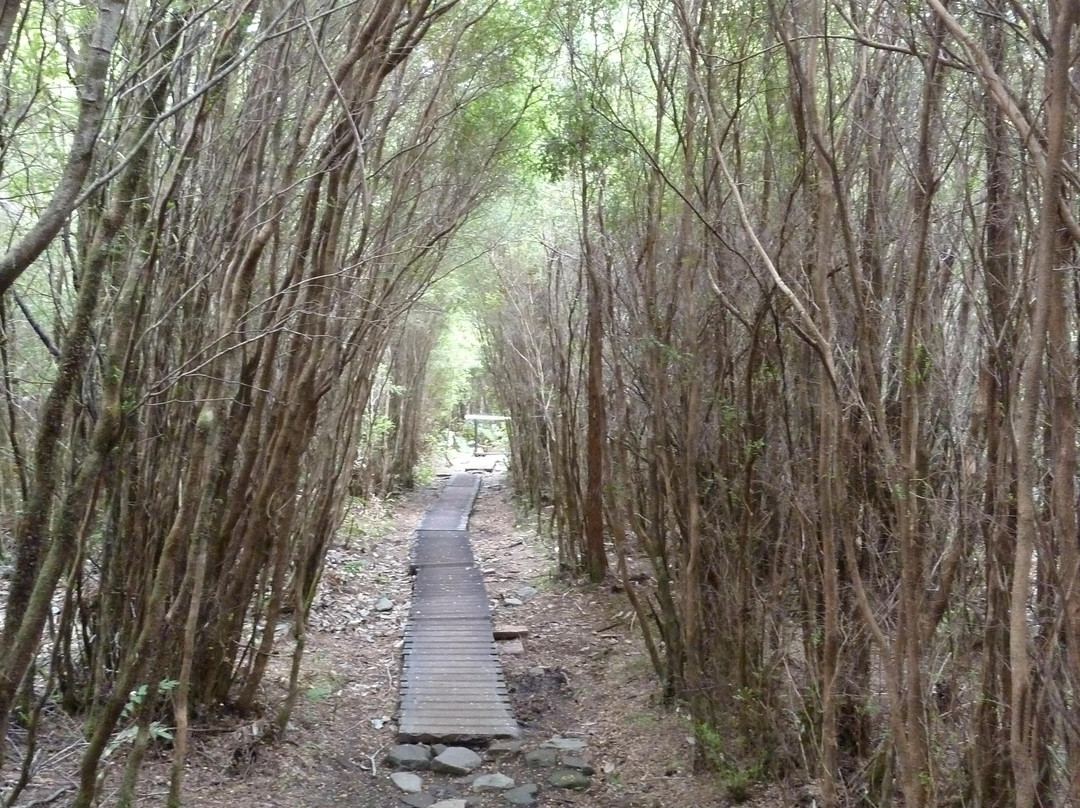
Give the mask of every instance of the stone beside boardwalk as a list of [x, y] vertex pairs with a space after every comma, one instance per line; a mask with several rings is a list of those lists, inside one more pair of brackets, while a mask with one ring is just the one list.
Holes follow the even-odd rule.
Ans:
[[414, 575], [412, 605], [404, 633], [398, 729], [399, 740], [418, 742], [476, 742], [517, 737], [520, 732], [511, 712], [492, 631], [490, 609], [481, 571], [477, 568], [467, 533], [468, 518], [480, 486], [480, 477], [472, 474], [455, 474], [448, 480], [436, 502], [429, 508], [416, 531], [410, 565]]
[[383, 760], [390, 769], [389, 779], [400, 792], [400, 802], [410, 808], [459, 808], [493, 803], [479, 801], [478, 796], [486, 793], [501, 795], [501, 803], [524, 807], [535, 805], [542, 789], [585, 791], [591, 787], [593, 767], [587, 758], [584, 739], [556, 736], [520, 757], [525, 745], [522, 740], [499, 740], [491, 743], [483, 756], [471, 749], [440, 744], [400, 744], [390, 749]]

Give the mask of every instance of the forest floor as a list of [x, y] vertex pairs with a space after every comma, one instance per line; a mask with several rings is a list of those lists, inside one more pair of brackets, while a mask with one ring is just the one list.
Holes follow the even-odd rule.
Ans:
[[[501, 658], [526, 752], [556, 735], [584, 740], [586, 756], [595, 769], [588, 790], [576, 792], [546, 786], [548, 772], [527, 767], [522, 754], [486, 761], [475, 774], [501, 772], [521, 783], [540, 783], [536, 806], [596, 806], [600, 808], [706, 808], [731, 804], [715, 775], [694, 772], [694, 735], [684, 715], [657, 706], [658, 685], [625, 598], [608, 587], [589, 587], [557, 577], [555, 552], [532, 525], [521, 523], [502, 475], [486, 473], [469, 527], [475, 553], [484, 572], [495, 624], [524, 626], [529, 632], [518, 649], [500, 642]], [[324, 808], [397, 808], [403, 795], [390, 780], [384, 756], [394, 743], [402, 626], [408, 614], [410, 591], [408, 561], [412, 532], [442, 485], [440, 481], [388, 502], [373, 517], [371, 509], [351, 513], [330, 552], [323, 581], [311, 615], [299, 697], [286, 737], [272, 744], [260, 743], [263, 722], [196, 728], [188, 760], [183, 804], [197, 808]], [[467, 781], [422, 771], [428, 790], [440, 798], [461, 797], [477, 808], [509, 805], [500, 793], [472, 794]], [[165, 748], [145, 762], [140, 791], [143, 804], [159, 804], [167, 791], [169, 752]], [[263, 693], [268, 718], [287, 685], [291, 646], [284, 623], [282, 640]], [[19, 802], [43, 805], [59, 781], [46, 775]], [[775, 805], [782, 801], [773, 790], [750, 794], [752, 805]], [[376, 611], [374, 604], [385, 595], [395, 604], [389, 612]], [[102, 802], [111, 803], [108, 784]], [[118, 770], [105, 781], [116, 782]]]

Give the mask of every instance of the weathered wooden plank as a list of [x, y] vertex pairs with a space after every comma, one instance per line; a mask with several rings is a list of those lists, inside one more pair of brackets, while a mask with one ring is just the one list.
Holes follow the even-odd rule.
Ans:
[[420, 715], [426, 717], [447, 714], [464, 714], [471, 718], [478, 718], [482, 716], [489, 718], [507, 717], [507, 711], [503, 708], [493, 705], [490, 699], [458, 699], [450, 701], [443, 700], [433, 697], [423, 699], [410, 697], [403, 701], [403, 706], [407, 709], [411, 708], [417, 710]]
[[496, 678], [496, 674], [487, 672], [483, 669], [477, 668], [473, 661], [448, 662], [444, 663], [433, 663], [420, 661], [410, 665], [405, 672], [406, 678], [423, 676], [446, 675], [452, 675], [462, 678], [469, 676], [475, 676], [478, 680], [483, 681], [489, 678]]
[[511, 728], [506, 726], [510, 721], [506, 713], [477, 712], [475, 708], [465, 707], [457, 710], [449, 709], [443, 709], [435, 711], [419, 711], [420, 718], [413, 722], [414, 731], [423, 731], [424, 721], [433, 724], [446, 724], [455, 723], [457, 731], [475, 731], [479, 725], [487, 725], [497, 730], [505, 728], [508, 732]]
[[[446, 690], [437, 688], [412, 687], [405, 690], [402, 698], [433, 698], [437, 696], [451, 701], [456, 700], [476, 700], [483, 694], [490, 693], [492, 689], [499, 690], [506, 687], [498, 682], [487, 682], [484, 687], [468, 690]], [[503, 709], [501, 704], [499, 709]]]
[[[490, 706], [491, 702], [489, 696], [493, 689], [500, 696], [506, 696], [505, 688], [500, 688], [497, 684], [480, 690], [463, 692], [448, 692], [436, 690], [416, 689], [407, 690], [401, 697], [402, 708], [415, 707], [419, 705], [443, 707], [450, 707], [464, 703], [482, 703]], [[503, 715], [506, 711], [499, 706], [498, 712]]]
[[505, 640], [516, 639], [529, 636], [529, 631], [525, 626], [511, 625], [505, 626], [496, 626], [493, 630], [493, 640]]

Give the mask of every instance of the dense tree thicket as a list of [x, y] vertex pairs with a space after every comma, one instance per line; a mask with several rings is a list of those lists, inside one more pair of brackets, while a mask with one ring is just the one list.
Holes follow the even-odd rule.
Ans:
[[[516, 11], [457, 0], [265, 0], [203, 4], [106, 0], [90, 5], [32, 0], [4, 4], [0, 34], [0, 184], [5, 255], [0, 260], [5, 451], [1, 467], [6, 551], [12, 564], [0, 649], [0, 738], [17, 724], [24, 784], [41, 706], [53, 698], [84, 718], [87, 736], [75, 805], [94, 802], [99, 768], [122, 717], [138, 726], [117, 802], [131, 802], [140, 758], [152, 738], [172, 734], [174, 766], [168, 804], [180, 804], [189, 722], [225, 705], [244, 714], [254, 707], [282, 619], [292, 621], [292, 684], [270, 727], [284, 728], [295, 696], [307, 614], [353, 476], [358, 447], [371, 443], [367, 406], [381, 374], [401, 386], [412, 382], [432, 345], [413, 341], [409, 350], [387, 352], [424, 324], [402, 318], [436, 278], [452, 236], [501, 185], [529, 98], [520, 81], [532, 68]], [[379, 470], [385, 478], [404, 476], [418, 453], [407, 428]], [[408, 399], [399, 395], [391, 417], [415, 420]], [[17, 771], [5, 741], [0, 762]]]
[[[793, 775], [814, 780], [824, 804], [1054, 806], [1080, 803], [1080, 549], [1077, 520], [1076, 404], [1080, 317], [1076, 58], [1080, 2], [848, 3], [831, 0], [598, 0], [555, 4], [461, 0], [96, 0], [23, 0], [0, 10], [0, 549], [10, 566], [0, 652], [0, 763], [17, 781], [8, 802], [26, 785], [42, 706], [58, 704], [86, 722], [76, 805], [92, 805], [121, 722], [134, 729], [117, 802], [131, 803], [142, 753], [165, 730], [174, 738], [170, 805], [180, 804], [190, 721], [218, 709], [255, 710], [280, 621], [291, 620], [292, 684], [271, 725], [284, 728], [295, 696], [308, 608], [347, 495], [376, 495], [412, 481], [429, 415], [452, 384], [434, 368], [457, 303], [472, 299], [490, 384], [512, 418], [511, 467], [516, 488], [546, 519], [566, 567], [622, 589], [633, 605], [666, 702], [689, 707], [701, 760], [730, 784]], [[469, 267], [456, 293], [430, 294], [434, 282], [484, 250], [478, 234], [502, 231], [503, 244]], [[528, 228], [506, 214], [518, 204], [532, 216]]]
[[1065, 805], [1080, 802], [1080, 561], [1076, 513], [1076, 410], [1078, 342], [1076, 76], [1078, 4], [890, 2], [649, 0], [568, 8], [559, 17], [564, 69], [548, 112], [541, 164], [572, 192], [577, 234], [550, 228], [540, 261], [507, 251], [494, 259], [502, 297], [481, 314], [488, 360], [514, 420], [513, 472], [518, 489], [538, 505], [552, 503], [551, 525], [567, 566], [598, 575], [591, 524], [603, 518], [623, 587], [636, 608], [667, 697], [690, 705], [702, 758], [732, 782], [798, 771], [816, 780], [824, 805]]

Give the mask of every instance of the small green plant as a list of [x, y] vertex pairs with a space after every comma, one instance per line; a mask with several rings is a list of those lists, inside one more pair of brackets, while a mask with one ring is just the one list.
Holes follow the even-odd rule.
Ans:
[[714, 726], [704, 721], [699, 721], [694, 724], [694, 734], [702, 762], [711, 769], [719, 770], [725, 761], [723, 740]]
[[[142, 706], [149, 694], [149, 687], [146, 683], [134, 690], [130, 691], [129, 698], [122, 711], [122, 718], [130, 720], [134, 715], [138, 708]], [[168, 696], [176, 687], [179, 683], [178, 680], [170, 679], [164, 679], [157, 685], [156, 692], [162, 696]]]
[[751, 787], [761, 778], [760, 766], [755, 765], [748, 767], [732, 767], [721, 773], [721, 784], [727, 797], [735, 804], [739, 804], [749, 800]]
[[[121, 714], [121, 721], [132, 722], [138, 711], [145, 703], [150, 694], [149, 684], [143, 684], [130, 692]], [[114, 735], [107, 745], [104, 757], [110, 756], [120, 747], [134, 741], [138, 734], [139, 729], [137, 723], [129, 723], [126, 727]], [[171, 729], [158, 720], [153, 720], [148, 726], [149, 738], [154, 741], [174, 741]], [[156, 695], [165, 698], [179, 685], [179, 681], [174, 679], [164, 679], [156, 686]]]
[[[107, 746], [103, 757], [108, 757], [116, 751], [119, 747], [134, 741], [138, 733], [138, 728], [137, 724], [131, 724], [115, 735]], [[174, 738], [172, 731], [159, 721], [155, 720], [149, 724], [148, 731], [151, 740], [172, 742]]]
[[334, 670], [314, 678], [313, 683], [308, 686], [303, 695], [308, 701], [317, 702], [325, 700], [332, 696], [340, 680], [338, 675]]
[[309, 687], [305, 693], [305, 698], [310, 701], [316, 702], [321, 701], [329, 697], [333, 691], [332, 683], [324, 682]]
[[430, 463], [424, 462], [420, 462], [414, 470], [414, 484], [420, 486], [425, 486], [431, 483], [435, 477], [435, 469]]
[[705, 721], [697, 721], [693, 727], [701, 763], [718, 775], [719, 783], [728, 798], [735, 804], [740, 804], [749, 799], [752, 786], [763, 778], [764, 774], [763, 764], [760, 760], [756, 760], [747, 765], [731, 759], [727, 753], [723, 737], [714, 725]]
[[351, 575], [355, 575], [371, 566], [371, 562], [369, 560], [362, 558], [355, 558], [345, 562], [342, 566], [342, 571], [346, 574]]

